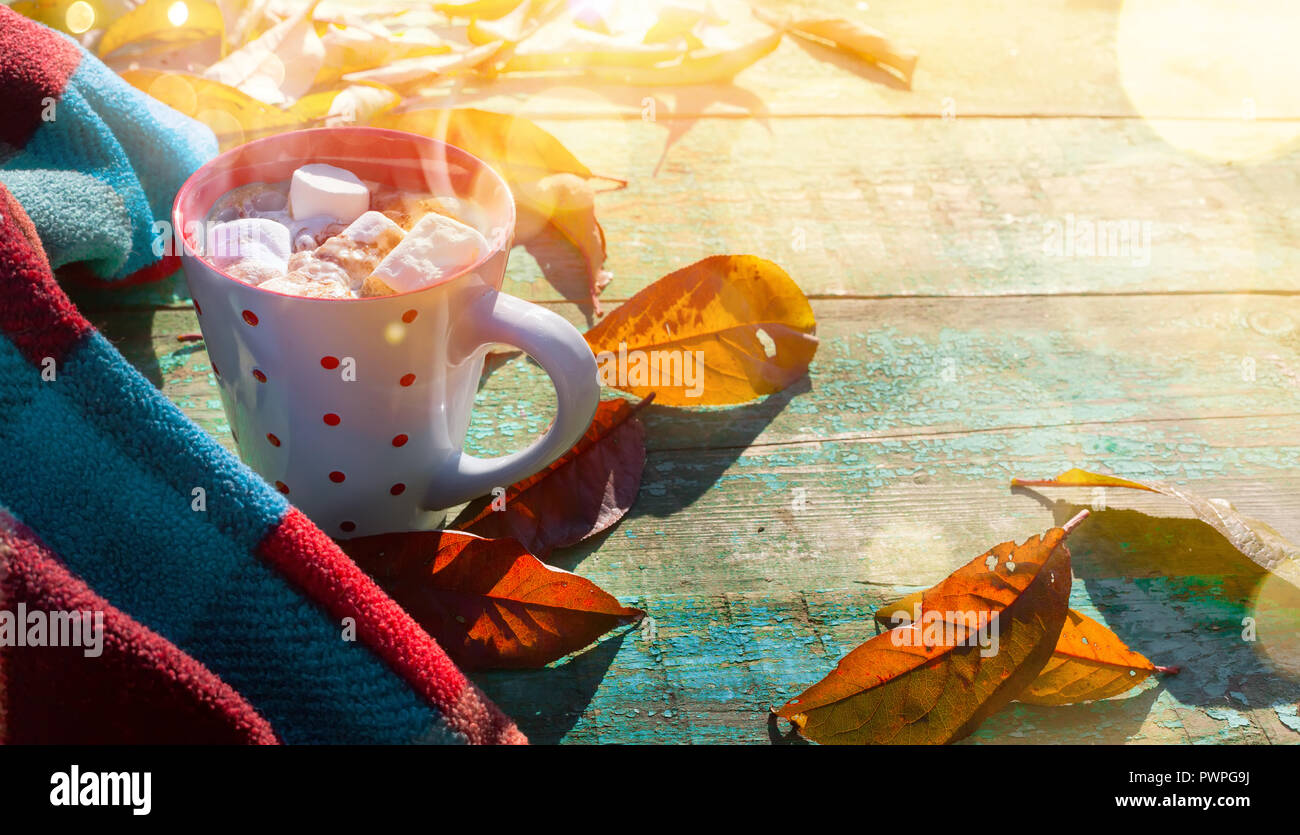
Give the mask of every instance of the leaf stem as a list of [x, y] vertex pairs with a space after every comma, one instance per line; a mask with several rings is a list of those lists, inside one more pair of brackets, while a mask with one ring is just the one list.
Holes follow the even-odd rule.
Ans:
[[1090, 515], [1089, 509], [1082, 509], [1075, 516], [1065, 523], [1062, 527], [1067, 535]]
[[1169, 666], [1153, 665], [1156, 672], [1168, 675], [1178, 675], [1181, 671], [1181, 666]]

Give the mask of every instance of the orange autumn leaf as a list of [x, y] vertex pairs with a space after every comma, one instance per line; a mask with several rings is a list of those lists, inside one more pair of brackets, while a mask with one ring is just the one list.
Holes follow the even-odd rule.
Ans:
[[979, 556], [922, 595], [921, 620], [878, 635], [845, 656], [828, 676], [785, 705], [775, 713], [792, 721], [802, 736], [816, 742], [840, 744], [904, 744], [949, 743], [971, 734], [984, 719], [1016, 697], [1048, 662], [1066, 617], [1071, 580], [1070, 553], [1063, 543], [1070, 530], [1088, 516], [1085, 510], [1067, 524], [1018, 545], [1006, 541]]
[[[1177, 673], [1179, 668], [1157, 666], [1125, 645], [1119, 637], [1097, 621], [1071, 609], [1068, 614], [1050, 659], [1034, 680], [1016, 697], [1016, 701], [1044, 705], [1061, 705], [1106, 698], [1120, 694], [1138, 685], [1153, 672]], [[891, 626], [912, 621], [922, 596], [919, 591], [878, 609], [874, 619], [883, 625]]]
[[818, 346], [813, 312], [805, 296], [786, 272], [770, 261], [750, 255], [721, 255], [707, 258], [661, 278], [635, 295], [585, 334], [597, 359], [603, 383], [643, 397], [654, 392], [659, 403], [667, 405], [729, 405], [779, 391], [805, 374]]
[[624, 606], [587, 579], [544, 564], [513, 539], [485, 539], [459, 531], [426, 531], [362, 537], [339, 543], [346, 553], [425, 629], [456, 662], [468, 668], [536, 668], [583, 648], [614, 627], [640, 619], [645, 612]]
[[651, 398], [635, 404], [620, 398], [600, 402], [588, 431], [571, 450], [542, 471], [509, 487], [499, 501], [490, 495], [470, 504], [452, 525], [457, 529], [491, 538], [511, 537], [521, 542], [531, 553], [543, 557], [556, 547], [568, 547], [607, 529], [623, 517], [636, 499], [645, 462], [644, 427], [636, 416]]
[[1089, 617], [1071, 610], [1066, 619], [1051, 658], [1038, 675], [1015, 699], [1022, 702], [1041, 705], [1062, 705], [1107, 698], [1124, 692], [1138, 685], [1154, 672], [1177, 672], [1176, 668], [1158, 667], [1143, 656], [1127, 647], [1111, 630]]

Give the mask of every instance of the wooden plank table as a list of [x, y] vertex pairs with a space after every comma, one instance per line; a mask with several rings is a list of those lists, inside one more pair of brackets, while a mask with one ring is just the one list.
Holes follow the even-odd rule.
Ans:
[[[819, 47], [788, 41], [729, 85], [646, 91], [514, 83], [461, 92], [458, 103], [530, 113], [594, 170], [630, 180], [628, 189], [598, 198], [615, 280], [605, 293], [610, 308], [665, 273], [712, 253], [749, 251], [782, 263], [813, 300], [821, 346], [808, 378], [767, 399], [731, 409], [647, 409], [649, 455], [639, 500], [620, 526], [552, 559], [649, 612], [646, 620], [544, 670], [473, 675], [537, 742], [768, 742], [767, 712], [827, 673], [845, 653], [876, 632], [869, 615], [880, 602], [930, 584], [999, 541], [1026, 539], [1100, 499], [1090, 491], [1011, 491], [1010, 477], [1048, 477], [1074, 466], [1172, 482], [1225, 499], [1300, 542], [1300, 224], [1297, 155], [1284, 149], [1252, 164], [1228, 164], [1180, 150], [1149, 115], [1217, 128], [1219, 111], [1138, 113], [1116, 63], [1119, 2], [1003, 2], [962, 14], [942, 0], [829, 4], [828, 11], [869, 20], [917, 49], [922, 56], [913, 90]], [[986, 722], [972, 742], [1300, 742], [1300, 644], [1295, 595], [1213, 538], [1171, 499], [1108, 493], [1107, 506], [1075, 534], [1073, 606], [1106, 622], [1134, 649], [1185, 671], [1109, 701], [1053, 709], [1014, 704]], [[199, 330], [181, 280], [126, 293], [77, 293], [78, 302], [140, 369], [206, 430], [233, 449], [203, 344], [175, 338]], [[468, 445], [480, 455], [516, 448], [546, 427], [555, 404], [544, 374], [520, 359], [495, 372], [481, 390]], [[582, 328], [590, 324], [577, 255], [554, 239], [514, 252], [505, 290], [555, 309]], [[1122, 257], [1069, 257], [1047, 251], [1045, 225], [1071, 218], [1149, 224], [1149, 249]], [[1255, 128], [1284, 138], [1300, 131], [1300, 106], [1275, 102]], [[1245, 617], [1258, 618], [1259, 641], [1241, 640]], [[655, 120], [640, 118], [646, 95], [656, 98]], [[1160, 524], [1135, 511], [1181, 518]]]

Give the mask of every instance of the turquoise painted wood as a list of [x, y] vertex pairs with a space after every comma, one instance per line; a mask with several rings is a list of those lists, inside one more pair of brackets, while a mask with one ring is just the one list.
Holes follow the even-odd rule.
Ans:
[[[629, 188], [597, 198], [616, 278], [605, 296], [612, 307], [669, 271], [715, 252], [753, 252], [781, 263], [812, 298], [822, 344], [808, 378], [776, 396], [728, 410], [647, 409], [647, 465], [638, 503], [614, 530], [551, 558], [649, 613], [648, 619], [542, 671], [475, 673], [473, 677], [539, 742], [773, 743], [767, 711], [825, 675], [844, 654], [876, 632], [870, 616], [878, 604], [934, 582], [996, 543], [1040, 533], [1083, 505], [1105, 504], [1073, 538], [1073, 602], [1157, 663], [1184, 668], [1112, 701], [1057, 708], [1012, 705], [986, 722], [971, 743], [1146, 742], [1300, 743], [1300, 600], [1214, 538], [1176, 501], [1144, 494], [1010, 490], [1011, 477], [1047, 477], [1074, 466], [1172, 482], [1227, 500], [1300, 542], [1300, 318], [1296, 152], [1248, 165], [1217, 164], [1173, 148], [1131, 108], [1107, 51], [1119, 4], [998, 3], [961, 26], [945, 2], [872, 3], [872, 20], [920, 49], [922, 68], [910, 93], [815, 49], [790, 43], [727, 86], [661, 92], [655, 121], [639, 119], [639, 94], [499, 85], [465, 99], [532, 112], [594, 170], [629, 179]], [[122, 292], [77, 292], [77, 300], [138, 367], [205, 429], [232, 448], [203, 343], [177, 341], [198, 329], [181, 282]], [[522, 358], [499, 368], [481, 388], [468, 443], [481, 455], [520, 447], [546, 427], [555, 404], [540, 370]], [[553, 237], [515, 249], [506, 288], [587, 326], [580, 265], [573, 250]], [[1148, 249], [1134, 257], [1070, 256], [1047, 247], [1052, 225], [1075, 219], [1150, 223]], [[956, 98], [958, 119], [937, 118], [943, 96]]]

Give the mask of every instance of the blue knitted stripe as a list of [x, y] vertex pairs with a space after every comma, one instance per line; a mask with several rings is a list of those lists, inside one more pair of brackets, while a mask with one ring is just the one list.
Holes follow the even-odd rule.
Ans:
[[[37, 532], [74, 572], [104, 597], [199, 660], [243, 694], [287, 742], [358, 742], [457, 741], [436, 712], [381, 660], [362, 645], [341, 640], [342, 627], [255, 555], [257, 545], [287, 509], [286, 501], [190, 421], [120, 357], [101, 335], [93, 332], [57, 370], [56, 381], [44, 382], [8, 339], [0, 339], [0, 501]], [[206, 512], [192, 510], [194, 487], [206, 490]]]

